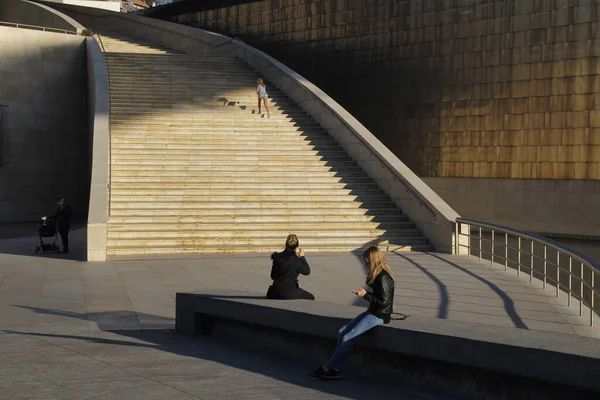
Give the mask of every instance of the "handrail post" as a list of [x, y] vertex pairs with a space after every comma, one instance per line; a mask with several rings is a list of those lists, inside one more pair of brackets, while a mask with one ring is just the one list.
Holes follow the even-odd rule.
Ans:
[[479, 261], [481, 261], [482, 255], [482, 229], [480, 225], [479, 230]]
[[491, 234], [491, 256], [490, 265], [493, 265], [494, 261], [495, 243], [495, 233], [494, 229], [492, 229]]
[[572, 257], [569, 257], [569, 279], [568, 298], [568, 306], [571, 307], [572, 299], [571, 300], [572, 286]]
[[522, 240], [520, 236], [518, 239], [518, 253], [517, 255], [518, 259], [517, 272], [517, 276], [520, 276], [521, 274], [521, 259], [522, 245], [521, 247]]
[[547, 272], [547, 247], [548, 246], [544, 245], [544, 255], [543, 274], [543, 287], [544, 291], [546, 289], [547, 279], [546, 280]]
[[455, 254], [458, 255], [460, 254], [459, 242], [460, 240], [459, 236], [460, 228], [460, 222], [456, 222], [455, 225]]
[[583, 314], [583, 309], [582, 311], [583, 306], [584, 288], [584, 264], [585, 263], [581, 262], [580, 269], [580, 302], [579, 313], [581, 317]]
[[508, 267], [508, 233], [505, 233], [505, 271], [507, 271]]
[[534, 269], [534, 242], [532, 239], [531, 243], [531, 247], [530, 264], [530, 283], [534, 282], [533, 281]]
[[559, 295], [560, 289], [560, 251], [557, 251], [557, 269], [556, 288], [556, 297], [558, 298], [561, 296]]

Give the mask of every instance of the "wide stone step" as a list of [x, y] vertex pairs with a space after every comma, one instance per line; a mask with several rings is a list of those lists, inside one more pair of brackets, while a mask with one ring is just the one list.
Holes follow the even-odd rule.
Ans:
[[113, 157], [120, 156], [128, 157], [143, 156], [148, 156], [167, 157], [170, 159], [181, 159], [203, 157], [213, 160], [295, 160], [348, 160], [352, 159], [345, 152], [338, 150], [310, 150], [289, 148], [285, 150], [278, 150], [262, 149], [258, 146], [253, 148], [248, 147], [239, 149], [233, 149], [229, 151], [222, 149], [216, 149], [209, 146], [191, 146], [187, 149], [183, 148], [178, 148], [174, 146], [162, 146], [159, 148], [149, 146], [145, 148], [135, 148], [131, 146], [113, 146], [111, 152]]
[[[117, 187], [117, 185], [128, 185], [132, 188], [131, 184], [139, 185], [144, 184], [169, 185], [191, 187], [201, 187], [205, 185], [220, 185], [225, 186], [233, 184], [238, 185], [246, 185], [256, 187], [270, 186], [275, 187], [282, 184], [280, 175], [272, 174], [264, 174], [248, 173], [242, 176], [242, 173], [232, 176], [228, 173], [214, 174], [201, 173], [193, 174], [183, 174], [176, 172], [166, 172], [159, 174], [141, 174], [138, 176], [131, 175], [123, 171], [117, 171], [113, 170], [111, 177], [111, 187]], [[314, 175], [316, 176], [298, 176], [293, 178], [293, 183], [285, 183], [282, 185], [288, 185], [309, 184], [313, 187], [318, 187], [315, 185], [336, 185], [343, 187], [356, 185], [377, 187], [370, 178], [365, 175], [343, 177]]]
[[[242, 61], [235, 57], [231, 57], [208, 55], [190, 55], [182, 53], [177, 54], [173, 54], [173, 56], [165, 57], [156, 54], [156, 56], [138, 53], [133, 53], [129, 54], [112, 52], [105, 53], [107, 57], [113, 60], [128, 60], [140, 63], [144, 63], [152, 64], [158, 61], [165, 60], [172, 63], [188, 63], [192, 65], [198, 65], [204, 63], [210, 63], [225, 64], [229, 63], [243, 65], [247, 65]], [[136, 48], [143, 49], [143, 46], [135, 47], [125, 46], [130, 49], [134, 49]], [[165, 49], [167, 48], [159, 46], [152, 46], [156, 48]], [[113, 50], [117, 48], [110, 44], [110, 46]]]
[[[113, 238], [109, 230], [108, 243], [108, 247], [170, 247], [175, 248], [193, 246], [197, 247], [210, 246], [224, 246], [231, 247], [255, 245], [268, 246], [272, 248], [279, 248], [289, 231], [276, 232], [274, 236], [258, 237], [252, 235], [252, 233], [238, 237], [229, 237], [181, 238], [156, 237], [136, 238]], [[397, 244], [406, 245], [427, 244], [426, 239], [421, 237], [401, 236], [397, 237], [377, 236], [372, 236], [342, 237], [335, 235], [329, 236], [325, 235], [321, 236], [308, 236], [298, 236], [304, 248], [312, 246], [316, 247], [324, 245], [341, 245], [361, 247], [375, 243], [379, 246], [383, 246]]]
[[313, 193], [306, 191], [302, 194], [287, 194], [255, 193], [251, 194], [241, 193], [224, 194], [218, 193], [190, 194], [185, 193], [179, 194], [159, 193], [149, 194], [133, 191], [130, 193], [122, 191], [111, 191], [111, 198], [113, 201], [130, 202], [154, 202], [158, 204], [168, 202], [175, 204], [192, 203], [214, 203], [218, 202], [227, 203], [234, 205], [241, 203], [263, 203], [281, 202], [293, 204], [294, 203], [311, 203], [319, 207], [324, 203], [355, 203], [359, 206], [380, 205], [392, 205], [391, 200], [381, 193], [374, 193], [368, 196], [349, 194], [344, 195]]
[[236, 135], [236, 132], [216, 134], [212, 133], [208, 134], [199, 133], [195, 135], [191, 134], [178, 135], [174, 133], [167, 133], [143, 134], [127, 133], [122, 131], [116, 132], [113, 131], [111, 135], [111, 144], [112, 148], [124, 148], [128, 146], [149, 146], [149, 148], [157, 148], [160, 146], [214, 146], [215, 149], [221, 149], [230, 146], [234, 149], [253, 148], [258, 147], [260, 148], [271, 149], [284, 146], [289, 149], [306, 150], [313, 150], [342, 149], [332, 138], [326, 137], [311, 138], [297, 135], [286, 138], [287, 141], [283, 144], [273, 142], [272, 138], [268, 137], [253, 137], [249, 135]]
[[[195, 172], [167, 171], [137, 171], [136, 167], [131, 170], [113, 169], [111, 173], [111, 184], [147, 183], [152, 184], [208, 184], [235, 184], [276, 185], [282, 183], [281, 174], [270, 172], [250, 172], [240, 171], [234, 175], [228, 171], [217, 171], [213, 173], [201, 171]], [[364, 173], [360, 174], [310, 173], [290, 176], [294, 184], [326, 184], [349, 185], [368, 185], [373, 184], [371, 179]]]
[[[196, 215], [197, 210], [224, 210], [228, 209], [247, 210], [251, 209], [264, 210], [289, 210], [290, 208], [309, 209], [313, 209], [315, 213], [319, 210], [330, 209], [337, 209], [341, 214], [347, 209], [361, 209], [367, 213], [372, 212], [377, 209], [393, 209], [395, 205], [388, 199], [381, 199], [376, 201], [371, 199], [367, 201], [344, 200], [342, 201], [334, 200], [319, 202], [309, 200], [297, 199], [290, 201], [284, 201], [281, 199], [266, 199], [258, 201], [226, 201], [216, 200], [194, 201], [179, 201], [175, 202], [170, 199], [163, 198], [156, 200], [140, 198], [135, 198], [132, 202], [130, 199], [118, 196], [111, 196], [111, 215], [114, 210], [119, 209], [146, 210], [157, 210], [156, 215], [162, 215], [168, 210], [174, 210], [180, 213], [180, 215]], [[194, 210], [193, 214], [185, 213], [183, 210]]]
[[[255, 139], [251, 140], [239, 140], [235, 136], [230, 139], [212, 140], [200, 138], [187, 139], [165, 136], [158, 138], [133, 138], [126, 135], [119, 137], [112, 136], [111, 141], [111, 147], [113, 150], [118, 149], [176, 149], [180, 150], [187, 149], [200, 150], [223, 151], [230, 150], [234, 152], [245, 151], [255, 151], [259, 150], [268, 151], [282, 151], [282, 144], [275, 144], [269, 140], [260, 141]], [[342, 148], [336, 143], [332, 141], [322, 141], [318, 143], [306, 140], [290, 142], [284, 144], [286, 151], [297, 152], [330, 152], [332, 153], [343, 152]]]
[[[135, 79], [135, 84], [143, 85], [167, 81], [166, 78], [172, 78], [172, 82], [176, 85], [186, 81], [199, 85], [205, 82], [215, 80], [220, 82], [232, 84], [239, 81], [252, 86], [256, 86], [256, 75], [250, 73], [242, 67], [234, 66], [221, 66], [219, 71], [215, 71], [208, 65], [204, 65], [200, 67], [192, 66], [188, 67], [173, 65], [173, 64], [145, 66], [133, 63], [133, 65], [122, 65], [109, 61], [108, 64], [110, 72], [110, 82], [132, 84], [131, 79]], [[147, 71], [150, 75], [139, 75], [140, 70]], [[225, 80], [229, 77], [230, 81]]]
[[[240, 90], [240, 84], [233, 87], [227, 87], [222, 85], [211, 87], [204, 85], [197, 87], [190, 86], [172, 87], [165, 87], [164, 85], [148, 86], [137, 86], [130, 88], [118, 85], [111, 89], [111, 97], [117, 100], [142, 99], [149, 101], [153, 99], [158, 100], [162, 99], [165, 103], [182, 102], [198, 99], [202, 100], [209, 99], [232, 102], [238, 102], [242, 104], [257, 105], [257, 96], [252, 89], [248, 90]], [[289, 105], [288, 101], [286, 98], [269, 93], [269, 103], [278, 104]], [[294, 106], [293, 109], [299, 109]]]
[[178, 135], [190, 137], [203, 134], [217, 138], [222, 137], [222, 135], [234, 133], [239, 134], [243, 134], [250, 138], [253, 134], [257, 137], [279, 135], [289, 137], [296, 137], [300, 139], [325, 138], [333, 139], [323, 128], [319, 127], [304, 128], [295, 126], [271, 126], [264, 124], [258, 130], [256, 127], [238, 126], [234, 127], [228, 126], [203, 126], [195, 124], [180, 125], [174, 124], [170, 125], [166, 124], [141, 125], [127, 124], [111, 124], [111, 134], [132, 135], [138, 134], [148, 138], [151, 135]]
[[295, 204], [291, 207], [280, 203], [276, 207], [266, 208], [261, 208], [260, 204], [252, 204], [256, 207], [250, 208], [245, 204], [237, 208], [228, 203], [223, 205], [206, 203], [198, 205], [188, 203], [182, 204], [180, 209], [177, 205], [170, 207], [166, 205], [160, 209], [153, 208], [147, 204], [143, 204], [139, 207], [116, 202], [111, 204], [111, 220], [116, 217], [129, 218], [136, 217], [145, 218], [152, 217], [184, 219], [189, 218], [199, 219], [210, 218], [247, 218], [252, 217], [263, 218], [275, 218], [279, 221], [290, 219], [298, 219], [313, 218], [317, 220], [344, 220], [350, 218], [357, 218], [361, 220], [365, 218], [406, 218], [397, 208], [389, 206], [372, 207], [368, 208], [348, 207], [348, 203], [336, 208], [335, 206], [319, 208], [312, 204], [307, 205]]
[[[237, 176], [243, 174], [252, 173], [261, 177], [278, 178], [281, 182], [283, 170], [281, 166], [258, 166], [254, 165], [248, 166], [227, 165], [227, 166], [212, 165], [208, 167], [204, 166], [186, 166], [142, 165], [132, 163], [127, 165], [117, 164], [111, 166], [111, 174], [118, 176], [126, 176], [133, 177], [140, 176], [155, 177], [179, 175], [179, 176], [196, 177], [211, 175], [216, 179], [220, 179], [222, 175], [229, 176]], [[356, 166], [351, 169], [349, 167], [342, 170], [329, 167], [318, 166], [314, 167], [307, 167], [285, 168], [286, 179], [302, 179], [305, 177], [338, 177], [345, 179], [363, 178], [368, 176], [363, 170]]]
[[313, 121], [302, 117], [293, 117], [286, 115], [278, 114], [265, 118], [257, 114], [225, 114], [218, 116], [208, 114], [198, 111], [195, 115], [192, 113], [179, 113], [175, 112], [171, 114], [137, 114], [134, 112], [125, 112], [111, 113], [111, 122], [128, 125], [137, 124], [154, 124], [158, 123], [169, 124], [196, 124], [208, 126], [240, 126], [253, 127], [260, 130], [260, 125], [256, 124], [283, 125], [316, 126]]
[[302, 198], [312, 198], [316, 195], [319, 200], [325, 196], [333, 199], [345, 196], [352, 196], [376, 198], [384, 195], [377, 187], [355, 188], [324, 187], [325, 185], [296, 184], [295, 187], [281, 188], [277, 186], [273, 187], [255, 188], [245, 187], [222, 188], [217, 191], [210, 185], [204, 188], [173, 188], [169, 187], [151, 188], [133, 184], [123, 185], [111, 185], [111, 192], [113, 196], [146, 196], [150, 198], [158, 198], [162, 196], [182, 197], [186, 199], [200, 197], [204, 198], [209, 193], [218, 193], [220, 197], [232, 196], [247, 197], [251, 199], [256, 197], [263, 198], [267, 196], [280, 196], [283, 198], [287, 198], [291, 196], [298, 196]]
[[209, 213], [207, 209], [203, 215], [168, 216], [148, 214], [141, 211], [135, 215], [119, 215], [111, 214], [109, 224], [113, 225], [126, 224], [142, 224], [171, 225], [202, 224], [208, 226], [227, 226], [244, 224], [265, 226], [269, 224], [286, 224], [286, 227], [311, 225], [317, 223], [325, 223], [337, 226], [357, 224], [391, 224], [398, 229], [415, 227], [404, 214], [393, 214], [372, 215], [364, 214], [325, 214], [325, 210], [317, 214], [310, 210], [304, 210], [300, 213], [290, 214], [281, 213], [264, 215], [260, 214], [240, 213], [232, 214], [226, 210], [222, 210], [218, 213]]
[[[119, 257], [126, 257], [140, 255], [147, 257], [152, 257], [152, 255], [184, 254], [234, 254], [257, 253], [265, 253], [266, 260], [270, 254], [276, 249], [280, 249], [281, 243], [278, 247], [253, 245], [239, 245], [234, 248], [219, 245], [198, 247], [194, 246], [164, 247], [153, 246], [152, 248], [124, 246], [116, 247], [108, 247], [107, 254], [112, 259], [119, 259]], [[306, 246], [303, 244], [302, 248], [310, 252], [343, 252], [362, 251], [369, 245], [358, 246], [354, 245], [334, 244], [329, 245], [325, 244]], [[388, 244], [384, 246], [378, 243], [379, 248], [384, 251], [403, 252], [424, 252], [433, 250], [432, 246], [428, 244], [402, 245], [396, 244]], [[270, 264], [267, 260], [265, 266]]]
[[192, 181], [188, 178], [177, 182], [172, 179], [165, 179], [164, 181], [146, 182], [136, 181], [120, 182], [116, 179], [111, 180], [111, 187], [113, 191], [118, 190], [160, 190], [197, 191], [215, 190], [256, 191], [274, 191], [289, 190], [293, 191], [302, 190], [313, 190], [334, 191], [339, 190], [359, 192], [372, 192], [376, 190], [380, 190], [378, 186], [372, 182], [363, 181], [359, 184], [337, 183], [332, 183], [304, 182], [300, 185], [297, 180], [281, 182], [273, 179], [266, 182], [248, 181], [246, 178], [237, 182], [214, 182], [199, 180]]
[[143, 157], [124, 156], [114, 155], [111, 158], [111, 165], [148, 165], [146, 166], [157, 165], [167, 168], [166, 169], [179, 166], [184, 166], [190, 169], [194, 167], [202, 167], [206, 170], [225, 170], [226, 167], [233, 171], [246, 170], [257, 168], [267, 171], [267, 167], [279, 167], [281, 172], [292, 173], [302, 173], [307, 170], [321, 168], [327, 168], [334, 169], [338, 171], [345, 171], [349, 168], [357, 168], [353, 162], [341, 160], [331, 160], [297, 159], [293, 160], [287, 159], [250, 159], [246, 158], [234, 159], [227, 159], [214, 157], [210, 159], [188, 157], [175, 160], [172, 156], [165, 160], [150, 159]]
[[[238, 102], [231, 103], [222, 99], [208, 98], [204, 100], [198, 98], [188, 102], [165, 103], [164, 101], [158, 101], [144, 104], [144, 109], [142, 110], [134, 103], [129, 100], [124, 100], [116, 98], [111, 104], [111, 113], [117, 113], [130, 114], [135, 113], [142, 116], [161, 115], [173, 115], [177, 116], [189, 114], [194, 115], [201, 113], [205, 116], [235, 116], [252, 115], [252, 108], [257, 106], [257, 104], [242, 104]], [[272, 117], [282, 115], [298, 118], [309, 118], [306, 114], [298, 110], [291, 110], [278, 104], [270, 103], [269, 107]]]
[[303, 226], [291, 224], [249, 224], [233, 225], [229, 224], [209, 225], [200, 223], [200, 224], [113, 224], [108, 226], [109, 238], [116, 240], [121, 239], [151, 239], [155, 238], [176, 239], [231, 238], [248, 237], [259, 238], [286, 237], [291, 231], [301, 236], [322, 236], [346, 238], [375, 236], [379, 238], [412, 238], [423, 239], [421, 233], [415, 228], [393, 229], [395, 230], [377, 228], [376, 224], [360, 223], [354, 224], [338, 224], [322, 223]]

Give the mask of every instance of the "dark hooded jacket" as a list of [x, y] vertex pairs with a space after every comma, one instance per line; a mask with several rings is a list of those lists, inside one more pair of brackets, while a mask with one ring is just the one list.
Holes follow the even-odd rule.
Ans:
[[282, 295], [287, 291], [293, 291], [299, 287], [298, 278], [299, 274], [306, 275], [310, 275], [310, 267], [305, 257], [298, 257], [292, 249], [287, 249], [279, 253], [275, 252], [271, 256], [273, 263], [270, 277], [273, 281], [273, 290]]

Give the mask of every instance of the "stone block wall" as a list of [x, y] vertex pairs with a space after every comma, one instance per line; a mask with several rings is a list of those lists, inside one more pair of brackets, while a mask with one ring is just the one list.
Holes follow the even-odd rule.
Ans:
[[218, 1], [204, 1], [200, 10], [170, 17], [173, 21], [236, 36], [265, 51], [304, 75], [329, 94], [355, 116], [420, 176], [442, 177], [541, 179], [582, 179], [595, 180], [600, 178], [600, 5], [597, 0], [376, 0], [261, 0], [221, 8]]
[[40, 215], [52, 213], [55, 209], [54, 197], [64, 196], [73, 207], [75, 220], [82, 220], [87, 216], [89, 185], [87, 100], [86, 79], [86, 51], [83, 37], [58, 33], [52, 33], [9, 27], [0, 27], [0, 102], [10, 107], [4, 109], [4, 156], [6, 164], [0, 166], [0, 222], [17, 221], [36, 221]]

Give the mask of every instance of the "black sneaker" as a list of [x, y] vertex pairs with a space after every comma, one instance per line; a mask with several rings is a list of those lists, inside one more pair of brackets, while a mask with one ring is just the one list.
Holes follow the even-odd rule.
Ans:
[[340, 369], [334, 368], [327, 371], [324, 370], [322, 366], [320, 368], [308, 374], [310, 375], [308, 376], [315, 380], [335, 380], [340, 379], [343, 377], [342, 372]]

